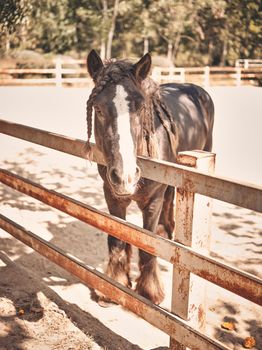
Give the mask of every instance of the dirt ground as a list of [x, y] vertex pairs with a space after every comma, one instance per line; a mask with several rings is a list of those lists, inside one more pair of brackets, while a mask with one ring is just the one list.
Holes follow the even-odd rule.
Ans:
[[[5, 232], [0, 230], [0, 350], [89, 349], [131, 349], [166, 350], [170, 341], [168, 336], [118, 305], [105, 309], [97, 304], [92, 291], [78, 280]], [[217, 154], [217, 173], [249, 182], [261, 183], [262, 164], [261, 159], [261, 121], [259, 107], [262, 95], [262, 88], [211, 88], [210, 92], [215, 102], [216, 114], [214, 150]], [[1, 167], [102, 210], [106, 208], [95, 164], [16, 139], [1, 135], [0, 141], [1, 157]], [[95, 229], [12, 189], [0, 185], [1, 213], [31, 231], [65, 250], [85, 263], [103, 271], [107, 256], [106, 235]], [[6, 119], [82, 139], [86, 139], [85, 118], [85, 102], [88, 92], [82, 89], [32, 88], [0, 88], [0, 117]], [[262, 215], [254, 212], [214, 200], [213, 209], [211, 247], [211, 256], [261, 278]], [[243, 349], [242, 342], [245, 337], [252, 336], [256, 338], [256, 349], [262, 349], [261, 308], [207, 282], [208, 293], [207, 334], [223, 342], [231, 349]], [[170, 309], [172, 269], [169, 263], [159, 260], [166, 292], [166, 298], [161, 306]], [[127, 220], [141, 225], [141, 220], [137, 208], [132, 206]], [[137, 263], [137, 250], [134, 249], [132, 264], [132, 279], [134, 282], [138, 274]], [[221, 329], [221, 322], [229, 321], [235, 324], [234, 332]]]

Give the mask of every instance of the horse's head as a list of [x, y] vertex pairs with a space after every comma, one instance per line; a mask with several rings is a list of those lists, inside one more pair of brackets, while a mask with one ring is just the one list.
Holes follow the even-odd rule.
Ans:
[[87, 103], [87, 118], [89, 122], [89, 139], [91, 134], [90, 114], [93, 106], [95, 110], [95, 138], [97, 146], [102, 152], [106, 161], [107, 171], [107, 177], [113, 191], [120, 196], [129, 196], [134, 194], [138, 182], [140, 178], [140, 170], [136, 163], [137, 149], [141, 143], [143, 130], [140, 118], [140, 111], [143, 105], [145, 97], [142, 91], [141, 86], [142, 81], [147, 77], [151, 66], [151, 58], [149, 54], [145, 55], [135, 64], [125, 61], [110, 62], [104, 65], [101, 59], [93, 49], [87, 57], [87, 65], [88, 71], [94, 82], [95, 86], [91, 94]]

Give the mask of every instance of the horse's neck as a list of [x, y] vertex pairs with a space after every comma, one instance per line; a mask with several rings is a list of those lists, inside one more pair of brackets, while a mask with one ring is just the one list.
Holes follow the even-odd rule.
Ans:
[[159, 140], [156, 135], [155, 126], [155, 122], [158, 118], [164, 129], [167, 136], [172, 156], [172, 162], [176, 159], [177, 154], [178, 140], [178, 135], [177, 128], [172, 124], [171, 120], [167, 116], [168, 111], [159, 104], [159, 96], [154, 96], [150, 95], [152, 96], [147, 97], [141, 113], [142, 133], [141, 140], [138, 149], [138, 155], [146, 156], [154, 158], [160, 159], [160, 148], [161, 148]]
[[140, 121], [141, 119], [141, 132], [139, 138], [137, 150], [137, 155], [141, 156], [145, 156], [155, 158], [159, 158], [159, 147], [158, 140], [155, 133], [154, 120], [154, 111], [152, 99], [147, 99], [142, 109], [141, 116]]

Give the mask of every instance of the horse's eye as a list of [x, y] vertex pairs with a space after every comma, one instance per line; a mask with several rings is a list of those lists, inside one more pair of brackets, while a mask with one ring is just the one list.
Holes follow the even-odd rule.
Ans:
[[135, 110], [137, 111], [141, 109], [143, 102], [143, 98], [141, 97], [139, 97], [135, 99], [134, 102], [135, 106]]
[[141, 95], [136, 95], [134, 96], [133, 97], [132, 102], [131, 104], [135, 111], [137, 111], [141, 109], [143, 102], [144, 99], [143, 98]]

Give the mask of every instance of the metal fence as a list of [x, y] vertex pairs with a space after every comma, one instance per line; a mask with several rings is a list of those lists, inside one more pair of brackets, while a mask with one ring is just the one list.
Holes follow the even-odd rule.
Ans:
[[[186, 83], [194, 83], [206, 87], [223, 85], [235, 86], [260, 84], [262, 77], [262, 65], [251, 65], [247, 59], [242, 63], [241, 59], [235, 67], [182, 67], [153, 67], [152, 72], [152, 78], [161, 83], [177, 82]], [[54, 85], [58, 87], [65, 86], [92, 86], [92, 81], [87, 75], [85, 60], [70, 60], [64, 61], [58, 57], [53, 63], [53, 68], [47, 68], [43, 69], [37, 68], [28, 68], [20, 69], [14, 68], [10, 69], [6, 68], [0, 68], [0, 85]]]
[[[196, 281], [191, 282], [195, 275], [215, 284], [259, 305], [262, 305], [262, 281], [253, 275], [229, 266], [211, 257], [206, 254], [205, 238], [198, 236], [204, 232], [208, 225], [204, 225], [198, 233], [192, 231], [192, 225], [196, 207], [195, 193], [217, 199], [260, 212], [262, 212], [262, 188], [218, 176], [208, 172], [212, 171], [214, 160], [214, 154], [199, 151], [180, 154], [179, 161], [184, 165], [165, 162], [138, 156], [138, 162], [144, 177], [177, 187], [176, 202], [176, 215], [175, 241], [168, 240], [75, 200], [3, 169], [0, 170], [0, 180], [3, 184], [39, 200], [105, 232], [163, 259], [173, 264], [173, 285], [171, 313], [153, 304], [133, 291], [121, 285], [95, 269], [80, 262], [71, 255], [27, 230], [4, 216], [0, 215], [0, 227], [41, 254], [73, 274], [89, 286], [101, 292], [117, 303], [122, 305], [169, 335], [171, 340], [170, 349], [184, 349], [188, 347], [192, 349], [229, 349], [225, 345], [205, 335], [205, 305], [204, 294], [194, 299], [196, 290], [202, 290]], [[11, 122], [0, 120], [0, 129], [2, 133], [82, 158], [86, 158], [84, 151], [85, 142], [61, 135]], [[93, 144], [90, 160], [103, 164], [105, 160]], [[205, 203], [205, 208], [211, 208]]]

